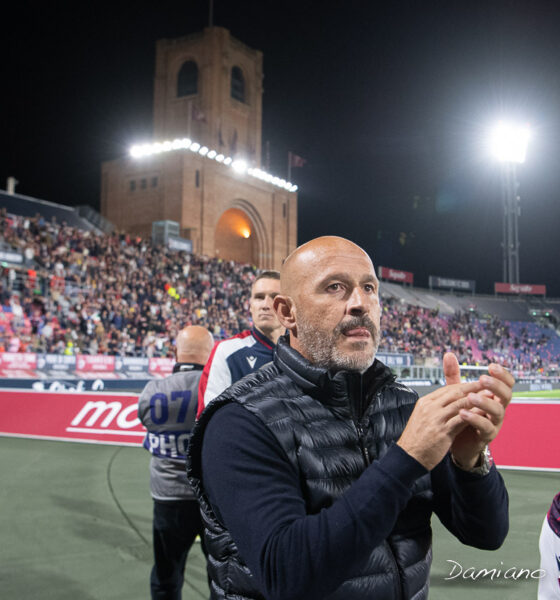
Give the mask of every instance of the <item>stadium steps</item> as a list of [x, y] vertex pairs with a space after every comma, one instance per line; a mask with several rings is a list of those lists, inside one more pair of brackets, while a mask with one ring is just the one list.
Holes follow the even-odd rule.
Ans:
[[68, 225], [86, 231], [94, 231], [101, 234], [104, 231], [93, 223], [81, 217], [75, 208], [19, 194], [10, 194], [0, 190], [0, 208], [5, 208], [8, 213], [15, 215], [26, 217], [34, 217], [38, 214], [43, 217], [46, 221], [50, 221], [54, 218], [59, 225], [64, 222]]

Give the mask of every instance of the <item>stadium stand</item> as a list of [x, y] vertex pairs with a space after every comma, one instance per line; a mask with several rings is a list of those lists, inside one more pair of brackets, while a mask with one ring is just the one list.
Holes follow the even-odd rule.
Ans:
[[[176, 331], [187, 324], [200, 324], [209, 328], [217, 340], [234, 335], [248, 327], [249, 288], [256, 274], [255, 266], [170, 250], [144, 239], [117, 232], [102, 233], [98, 227], [86, 226], [78, 214], [59, 205], [29, 203], [25, 211], [20, 206], [5, 204], [0, 213], [0, 244], [6, 258], [19, 257], [14, 263], [3, 259], [0, 275], [0, 351], [64, 354], [170, 357]], [[560, 337], [556, 329], [559, 303], [555, 301], [443, 293], [382, 282], [382, 352], [412, 354], [417, 362], [440, 359], [444, 351], [455, 351], [462, 363], [478, 366], [497, 361], [512, 369], [557, 373], [560, 354]]]
[[[0, 207], [10, 214], [17, 215], [24, 217], [37, 217], [39, 214], [45, 221], [52, 221], [54, 218], [56, 222], [61, 223], [65, 222], [69, 226], [75, 227], [84, 231], [93, 230], [100, 233], [104, 229], [90, 220], [88, 216], [95, 215], [94, 218], [99, 218], [106, 221], [91, 208], [84, 209], [80, 207], [78, 209], [19, 194], [10, 194], [0, 190]], [[81, 210], [84, 216], [79, 215]]]

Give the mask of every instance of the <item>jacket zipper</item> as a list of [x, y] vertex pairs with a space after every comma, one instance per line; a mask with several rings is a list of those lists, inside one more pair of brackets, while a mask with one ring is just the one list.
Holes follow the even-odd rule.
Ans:
[[359, 422], [355, 421], [355, 425], [358, 435], [359, 443], [366, 467], [370, 465], [371, 461], [368, 448], [365, 443], [363, 428]]
[[364, 462], [366, 467], [371, 464], [371, 460], [367, 446], [365, 442], [364, 430], [360, 421], [363, 416], [363, 381], [361, 375], [359, 381], [360, 381], [358, 401], [359, 414], [356, 414], [355, 409], [355, 403], [350, 400], [350, 404], [353, 422], [355, 426], [358, 437], [359, 444]]
[[[403, 598], [404, 591], [403, 590], [401, 577], [399, 567], [392, 548], [388, 541], [384, 541], [393, 566], [396, 579], [396, 590], [397, 595], [394, 600], [399, 600]], [[366, 467], [371, 464], [371, 460], [365, 440], [363, 427], [358, 418], [353, 418], [358, 435], [359, 443]], [[360, 377], [360, 403], [359, 405], [363, 416], [364, 411], [363, 400], [363, 381]], [[376, 391], [375, 396], [380, 392]]]

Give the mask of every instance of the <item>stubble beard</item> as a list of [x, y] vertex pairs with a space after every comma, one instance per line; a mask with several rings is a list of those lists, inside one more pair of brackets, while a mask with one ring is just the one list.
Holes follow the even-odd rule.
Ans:
[[[334, 371], [347, 370], [364, 372], [372, 365], [379, 345], [380, 336], [378, 328], [368, 316], [352, 317], [340, 324], [330, 332], [322, 330], [300, 313], [297, 320], [298, 339], [302, 351], [313, 364]], [[339, 349], [338, 342], [343, 336], [345, 332], [360, 327], [366, 328], [370, 333], [373, 344], [368, 341], [353, 341], [353, 350], [344, 352]]]

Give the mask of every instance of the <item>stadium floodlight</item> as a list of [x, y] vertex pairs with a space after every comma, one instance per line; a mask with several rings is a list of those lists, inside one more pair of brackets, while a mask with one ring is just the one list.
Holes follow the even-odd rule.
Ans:
[[531, 136], [529, 125], [519, 125], [504, 121], [499, 121], [491, 132], [490, 140], [490, 149], [495, 158], [502, 164], [501, 175], [502, 201], [504, 210], [503, 215], [503, 236], [502, 247], [503, 281], [512, 284], [519, 284], [520, 280], [519, 267], [519, 252], [520, 246], [518, 221], [520, 213], [520, 197], [518, 193], [517, 166], [525, 162], [528, 143]]
[[242, 174], [246, 173], [251, 176], [291, 192], [296, 192], [299, 187], [282, 178], [273, 175], [259, 168], [253, 167], [249, 167], [246, 161], [241, 159], [234, 159], [206, 146], [187, 138], [176, 138], [172, 140], [165, 140], [161, 142], [148, 143], [133, 145], [130, 149], [130, 156], [137, 159], [158, 154], [181, 150], [188, 150], [227, 166], [231, 166], [235, 172]]
[[496, 125], [492, 131], [490, 140], [492, 153], [500, 162], [509, 163], [516, 163], [520, 164], [525, 162], [528, 143], [530, 138], [530, 128], [526, 125], [516, 125], [509, 122], [501, 121]]
[[246, 161], [242, 160], [238, 159], [240, 160], [234, 160], [231, 164], [231, 166], [236, 173], [242, 174], [246, 173], [248, 167]]

